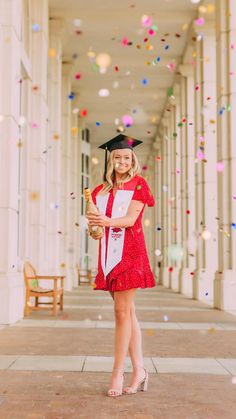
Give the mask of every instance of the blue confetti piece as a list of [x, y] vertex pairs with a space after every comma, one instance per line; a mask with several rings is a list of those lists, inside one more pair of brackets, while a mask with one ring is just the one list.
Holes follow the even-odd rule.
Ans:
[[96, 126], [101, 126], [101, 123], [100, 122], [96, 122]]
[[72, 92], [68, 95], [68, 99], [73, 100], [75, 96], [73, 92]]
[[149, 82], [148, 81], [147, 79], [143, 79], [142, 82], [143, 85], [145, 85]]
[[161, 57], [159, 55], [156, 59], [157, 62], [160, 62], [161, 61]]
[[236, 230], [236, 223], [233, 223], [231, 224], [233, 228], [234, 229]]
[[169, 49], [169, 45], [167, 45], [164, 47], [166, 51], [167, 50]]
[[35, 32], [39, 32], [41, 28], [39, 24], [35, 23], [33, 24], [32, 25], [32, 30]]

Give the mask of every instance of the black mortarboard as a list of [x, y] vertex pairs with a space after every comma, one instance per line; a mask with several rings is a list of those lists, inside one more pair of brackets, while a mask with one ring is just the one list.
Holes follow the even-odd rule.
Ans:
[[123, 149], [127, 148], [132, 150], [133, 148], [142, 143], [142, 141], [134, 139], [133, 138], [126, 135], [120, 134], [103, 144], [98, 147], [104, 149], [105, 149], [105, 162], [104, 175], [103, 179], [105, 182], [106, 178], [107, 166], [107, 150], [110, 152], [117, 149]]

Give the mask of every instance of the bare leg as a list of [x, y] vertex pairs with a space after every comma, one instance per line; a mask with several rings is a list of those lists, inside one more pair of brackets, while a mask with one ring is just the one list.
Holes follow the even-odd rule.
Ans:
[[140, 368], [134, 368], [135, 367], [137, 366], [142, 367], [143, 365], [142, 342], [142, 336], [140, 326], [137, 317], [136, 317], [134, 301], [132, 302], [131, 311], [131, 318], [132, 330], [131, 337], [129, 345], [129, 352], [131, 360], [133, 366], [133, 372], [131, 381], [130, 386], [135, 386], [141, 379], [145, 377], [145, 371]]
[[130, 340], [131, 336], [131, 308], [133, 300], [135, 293], [136, 289], [130, 289], [130, 290], [114, 292], [114, 299], [115, 321], [116, 325], [115, 332], [115, 352], [113, 370], [110, 388], [120, 389], [122, 382], [122, 376], [121, 372], [124, 368], [125, 359], [127, 354]]

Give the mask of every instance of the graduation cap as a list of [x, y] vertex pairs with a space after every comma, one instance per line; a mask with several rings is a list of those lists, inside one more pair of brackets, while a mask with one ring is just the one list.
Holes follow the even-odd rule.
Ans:
[[105, 150], [105, 164], [104, 175], [103, 180], [106, 181], [107, 163], [107, 150], [110, 152], [117, 149], [125, 149], [127, 148], [133, 150], [133, 148], [142, 143], [142, 141], [134, 139], [128, 136], [121, 134], [117, 135], [117, 136], [103, 144], [98, 147], [101, 148]]

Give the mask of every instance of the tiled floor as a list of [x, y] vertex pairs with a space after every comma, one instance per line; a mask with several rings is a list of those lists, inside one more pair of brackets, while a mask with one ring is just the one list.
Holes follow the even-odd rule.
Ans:
[[[138, 290], [136, 298], [136, 307], [142, 330], [145, 365], [150, 374], [148, 392], [129, 396], [123, 396], [115, 400], [106, 397], [113, 361], [114, 321], [113, 303], [108, 293], [93, 290], [84, 286], [66, 294], [66, 308], [54, 318], [47, 312], [36, 312], [14, 325], [5, 327], [0, 326], [0, 419], [74, 419], [78, 418], [119, 419], [236, 419], [236, 316], [212, 309], [207, 305], [189, 299], [159, 286], [151, 290]], [[126, 358], [125, 384], [128, 382], [131, 370], [130, 358]]]

